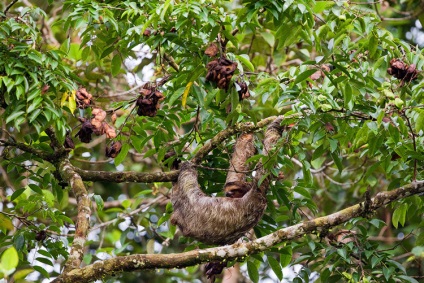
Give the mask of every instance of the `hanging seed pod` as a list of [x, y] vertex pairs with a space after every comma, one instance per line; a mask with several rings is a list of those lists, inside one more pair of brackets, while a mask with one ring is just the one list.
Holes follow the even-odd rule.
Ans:
[[390, 62], [390, 67], [387, 69], [387, 73], [391, 75], [400, 80], [401, 80], [401, 85], [403, 85], [405, 81], [406, 82], [410, 82], [414, 80], [418, 77], [418, 72], [416, 68], [415, 64], [408, 65], [401, 60], [397, 58], [393, 58]]
[[76, 92], [76, 100], [78, 108], [83, 109], [84, 109], [91, 105], [92, 103], [92, 95], [84, 88], [79, 88]]
[[236, 82], [240, 89], [238, 90], [239, 98], [240, 101], [249, 97], [250, 97], [250, 93], [247, 85], [245, 81], [241, 82], [238, 81]]
[[206, 49], [204, 53], [208, 56], [211, 57], [213, 57], [217, 55], [218, 51], [218, 47], [215, 43], [211, 43]]
[[145, 116], [152, 117], [156, 116], [158, 108], [160, 107], [159, 102], [163, 100], [164, 100], [164, 96], [161, 92], [154, 89], [141, 89], [141, 94], [137, 100], [136, 105], [137, 106], [138, 106], [137, 114], [140, 116]]
[[230, 84], [231, 79], [237, 67], [237, 63], [230, 60], [222, 56], [221, 58], [210, 61], [207, 65], [208, 73], [207, 71], [206, 80], [216, 83], [218, 88], [227, 90]]
[[118, 155], [120, 151], [122, 146], [120, 142], [118, 141], [116, 142], [112, 142], [112, 144], [108, 147], [106, 147], [106, 157], [114, 158]]
[[71, 137], [69, 132], [67, 132], [65, 139], [64, 145], [65, 149], [75, 149], [75, 146], [73, 141]]
[[80, 120], [82, 123], [81, 129], [79, 130], [75, 136], [76, 137], [77, 135], [81, 142], [88, 143], [91, 141], [91, 136], [93, 132], [93, 127], [90, 121], [91, 120], [83, 119], [85, 118], [80, 118]]

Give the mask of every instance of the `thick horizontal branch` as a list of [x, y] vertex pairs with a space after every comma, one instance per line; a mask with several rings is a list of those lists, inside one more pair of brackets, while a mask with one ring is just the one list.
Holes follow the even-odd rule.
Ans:
[[[154, 182], [167, 182], [176, 181], [180, 171], [176, 170], [167, 172], [159, 172], [151, 173], [127, 171], [123, 172], [96, 171], [84, 170], [74, 167], [74, 170], [86, 181], [104, 181], [117, 183], [128, 182], [153, 183]], [[278, 116], [273, 116], [264, 119], [255, 124], [249, 122], [237, 124], [226, 129], [220, 132], [197, 151], [191, 161], [196, 164], [199, 164], [208, 153], [215, 148], [225, 140], [236, 133], [243, 132], [252, 132], [260, 129], [266, 126], [276, 119]], [[289, 117], [292, 118], [293, 115]]]
[[140, 254], [116, 257], [111, 259], [97, 262], [80, 269], [76, 269], [62, 275], [52, 282], [90, 282], [107, 276], [111, 276], [123, 272], [134, 271], [146, 269], [168, 268], [182, 268], [211, 261], [236, 260], [244, 260], [246, 256], [269, 249], [275, 245], [282, 242], [295, 239], [311, 233], [330, 228], [344, 223], [356, 217], [370, 213], [387, 204], [417, 194], [424, 193], [424, 180], [406, 185], [395, 190], [378, 193], [375, 197], [327, 216], [321, 217], [307, 221], [285, 228], [253, 241], [245, 243], [237, 243], [232, 245], [192, 251], [176, 254]]
[[157, 182], [167, 182], [176, 181], [179, 173], [179, 171], [175, 170], [167, 172], [158, 172], [150, 173], [129, 171], [119, 172], [101, 171], [97, 171], [83, 170], [74, 166], [74, 169], [81, 177], [84, 181], [98, 181], [119, 183], [126, 182], [150, 183]]
[[27, 152], [36, 156], [42, 159], [50, 162], [54, 161], [55, 157], [53, 154], [46, 153], [45, 151], [35, 149], [30, 145], [25, 144], [23, 143], [11, 141], [0, 139], [0, 145], [5, 146], [9, 146], [17, 148], [25, 152]]

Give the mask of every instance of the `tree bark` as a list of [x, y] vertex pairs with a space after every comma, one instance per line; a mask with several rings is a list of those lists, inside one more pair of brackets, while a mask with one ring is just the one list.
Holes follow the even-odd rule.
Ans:
[[90, 282], [103, 277], [115, 275], [123, 272], [162, 268], [182, 268], [206, 262], [228, 260], [244, 261], [248, 255], [261, 252], [270, 248], [282, 242], [295, 239], [305, 235], [342, 224], [353, 218], [363, 215], [367, 215], [381, 207], [395, 201], [417, 194], [424, 193], [424, 181], [417, 181], [394, 190], [379, 193], [370, 199], [327, 216], [320, 217], [278, 230], [268, 235], [253, 241], [245, 243], [238, 243], [226, 246], [197, 250], [176, 254], [140, 254], [116, 257], [108, 260], [100, 261], [79, 269], [75, 269], [55, 279], [51, 282]]

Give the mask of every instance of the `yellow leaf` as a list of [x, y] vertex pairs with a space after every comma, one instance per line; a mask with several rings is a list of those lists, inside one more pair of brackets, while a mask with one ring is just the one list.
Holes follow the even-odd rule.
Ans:
[[69, 96], [69, 103], [68, 105], [71, 112], [71, 113], [75, 113], [74, 112], [77, 107], [76, 102], [76, 92], [74, 89], [71, 94]]
[[69, 94], [70, 93], [66, 92], [64, 93], [63, 94], [61, 99], [61, 103], [60, 104], [62, 108], [65, 104], [68, 98]]
[[0, 231], [13, 230], [14, 227], [10, 218], [2, 214], [0, 214]]
[[185, 107], [186, 105], [188, 95], [190, 91], [191, 87], [193, 83], [194, 82], [190, 82], [186, 85], [182, 98], [182, 106]]

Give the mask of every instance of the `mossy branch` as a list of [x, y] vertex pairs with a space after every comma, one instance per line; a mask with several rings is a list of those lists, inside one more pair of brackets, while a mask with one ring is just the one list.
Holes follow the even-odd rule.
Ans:
[[78, 207], [77, 206], [78, 211], [77, 218], [75, 225], [75, 233], [69, 257], [65, 265], [64, 272], [65, 273], [75, 269], [79, 269], [83, 258], [86, 240], [89, 228], [89, 222], [91, 215], [91, 202], [88, 196], [88, 193], [82, 179], [78, 173], [76, 173], [73, 167], [68, 160], [65, 160], [60, 163], [60, 171], [63, 179], [69, 183], [77, 201]]
[[282, 242], [299, 238], [305, 235], [342, 224], [354, 218], [374, 211], [381, 207], [398, 200], [417, 194], [424, 193], [424, 181], [417, 181], [394, 190], [379, 193], [370, 199], [332, 214], [307, 221], [282, 229], [253, 241], [245, 243], [238, 243], [231, 245], [213, 248], [197, 250], [176, 254], [140, 254], [116, 257], [111, 259], [97, 262], [80, 269], [76, 269], [62, 275], [52, 282], [90, 282], [108, 276], [116, 275], [123, 272], [135, 271], [147, 269], [168, 268], [182, 268], [211, 261], [234, 260], [239, 261], [243, 261], [247, 255], [261, 252], [270, 248]]
[[[127, 171], [123, 172], [96, 171], [84, 170], [74, 167], [72, 168], [81, 176], [84, 181], [104, 181], [117, 183], [130, 182], [148, 183], [159, 182], [172, 182], [176, 181], [179, 173], [179, 171], [175, 170], [167, 172], [161, 172], [149, 173]], [[237, 124], [226, 129], [220, 132], [197, 151], [191, 160], [192, 163], [196, 164], [200, 164], [203, 159], [215, 148], [228, 138], [237, 133], [252, 132], [259, 130], [266, 126], [275, 120], [279, 116], [272, 116], [262, 120], [255, 124], [250, 122]], [[285, 117], [285, 119], [300, 117], [299, 113]]]

